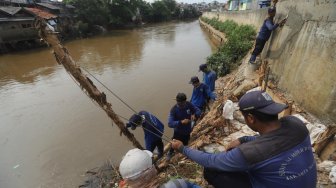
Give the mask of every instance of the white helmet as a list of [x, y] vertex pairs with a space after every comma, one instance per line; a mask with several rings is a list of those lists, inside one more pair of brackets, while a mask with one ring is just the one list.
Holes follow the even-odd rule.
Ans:
[[128, 151], [121, 162], [119, 168], [120, 173], [124, 179], [136, 179], [143, 172], [152, 167], [152, 158], [151, 158], [153, 154], [150, 151], [146, 150], [141, 150], [137, 148]]

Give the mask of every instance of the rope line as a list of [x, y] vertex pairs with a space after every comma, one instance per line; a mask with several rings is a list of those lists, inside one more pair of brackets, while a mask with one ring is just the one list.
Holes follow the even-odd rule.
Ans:
[[125, 105], [131, 110], [135, 113], [137, 113], [137, 111], [129, 105], [122, 99], [110, 89], [103, 83], [99, 80], [87, 70], [85, 69], [86, 68], [80, 67], [84, 70], [90, 75], [98, 82], [106, 89], [111, 93]]
[[[138, 116], [141, 116], [136, 112], [138, 111], [136, 111], [122, 99], [115, 93], [110, 89], [103, 83], [99, 80], [91, 73], [86, 69], [84, 67], [80, 67], [85, 71], [91, 76], [98, 82], [106, 89], [118, 99], [131, 110]], [[165, 135], [164, 134], [164, 133], [159, 130], [152, 122], [146, 119], [144, 120], [149, 124], [157, 131], [161, 133], [162, 133], [162, 135], [169, 139], [171, 139], [171, 138]], [[123, 118], [124, 120], [129, 121], [128, 119], [123, 117], [119, 115], [118, 116]], [[134, 124], [133, 121], [132, 123]]]
[[[151, 125], [151, 126], [165, 137], [167, 138], [163, 138], [159, 135], [148, 129], [142, 126], [142, 128], [153, 134], [158, 137], [160, 137], [165, 141], [169, 143], [171, 139], [171, 138], [167, 136], [162, 132], [148, 120], [146, 118], [145, 121]], [[75, 82], [77, 86], [81, 88], [81, 87], [76, 81], [70, 73], [66, 71], [70, 76], [74, 82]], [[128, 119], [118, 114], [115, 115], [119, 116], [122, 119], [126, 120], [124, 121], [129, 121]], [[94, 102], [95, 101], [92, 101], [95, 105], [103, 109], [103, 107], [102, 107]], [[109, 89], [100, 82], [98, 83], [100, 83], [110, 91], [110, 89]], [[85, 91], [84, 93], [89, 97], [89, 96]], [[135, 112], [137, 116], [141, 116], [140, 115]], [[84, 69], [87, 72], [91, 75], [93, 74], [89, 73], [88, 71]], [[132, 124], [136, 125], [138, 124], [136, 124], [132, 122], [131, 122]], [[98, 81], [96, 77], [95, 79]], [[119, 97], [117, 98], [121, 100]]]

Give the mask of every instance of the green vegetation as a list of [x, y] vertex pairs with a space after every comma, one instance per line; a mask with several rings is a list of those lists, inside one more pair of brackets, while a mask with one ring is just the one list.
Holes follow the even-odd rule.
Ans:
[[193, 6], [185, 6], [181, 7], [177, 4], [175, 0], [159, 0], [149, 3], [143, 0], [64, 0], [64, 3], [74, 5], [76, 8], [77, 19], [83, 23], [87, 23], [90, 29], [93, 25], [98, 25], [106, 27], [118, 27], [133, 24], [141, 24], [144, 22], [158, 22], [165, 21], [173, 19], [179, 19], [194, 18], [200, 15]]
[[224, 33], [225, 33], [226, 41], [220, 46], [218, 51], [207, 58], [207, 64], [215, 71], [216, 71], [219, 76], [223, 76], [227, 74], [232, 70], [239, 66], [239, 63], [242, 59], [248, 52], [253, 46], [253, 40], [256, 34], [256, 32], [253, 26], [247, 25], [239, 25], [232, 20], [228, 20], [224, 22], [220, 22], [217, 18], [210, 19], [202, 17], [201, 20], [207, 23], [216, 29]]

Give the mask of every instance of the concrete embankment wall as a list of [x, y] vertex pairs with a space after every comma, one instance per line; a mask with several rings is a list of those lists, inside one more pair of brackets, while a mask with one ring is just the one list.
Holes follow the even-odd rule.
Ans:
[[[266, 45], [262, 54], [262, 58], [267, 58], [271, 64], [271, 68], [273, 75], [276, 79], [280, 88], [286, 91], [292, 96], [293, 100], [302, 105], [307, 110], [321, 118], [328, 118], [336, 122], [336, 0], [282, 0], [277, 5], [277, 15], [274, 21], [277, 21], [288, 16], [288, 20], [286, 24], [283, 28], [279, 28], [274, 32]], [[216, 17], [223, 21], [230, 19], [235, 21], [240, 24], [250, 24], [255, 26], [258, 31], [267, 15], [267, 9], [261, 10], [220, 13], [205, 13], [203, 16], [210, 18]]]
[[215, 40], [212, 41], [216, 43], [215, 44], [219, 46], [223, 43], [225, 42], [226, 38], [225, 39], [225, 34], [213, 28], [213, 27], [199, 19], [200, 24], [203, 29], [205, 29], [209, 34], [210, 32], [210, 37]]

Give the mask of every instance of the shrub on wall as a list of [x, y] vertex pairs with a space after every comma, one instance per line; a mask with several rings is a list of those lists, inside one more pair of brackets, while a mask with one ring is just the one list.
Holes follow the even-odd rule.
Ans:
[[248, 52], [253, 46], [253, 40], [256, 34], [255, 29], [250, 25], [239, 25], [231, 20], [227, 20], [224, 22], [219, 21], [217, 18], [209, 19], [201, 16], [201, 20], [207, 23], [216, 29], [224, 33], [227, 40], [219, 47], [218, 51], [207, 58], [207, 64], [215, 71], [216, 71], [219, 76], [223, 76], [227, 74], [232, 70], [238, 67], [241, 60]]

